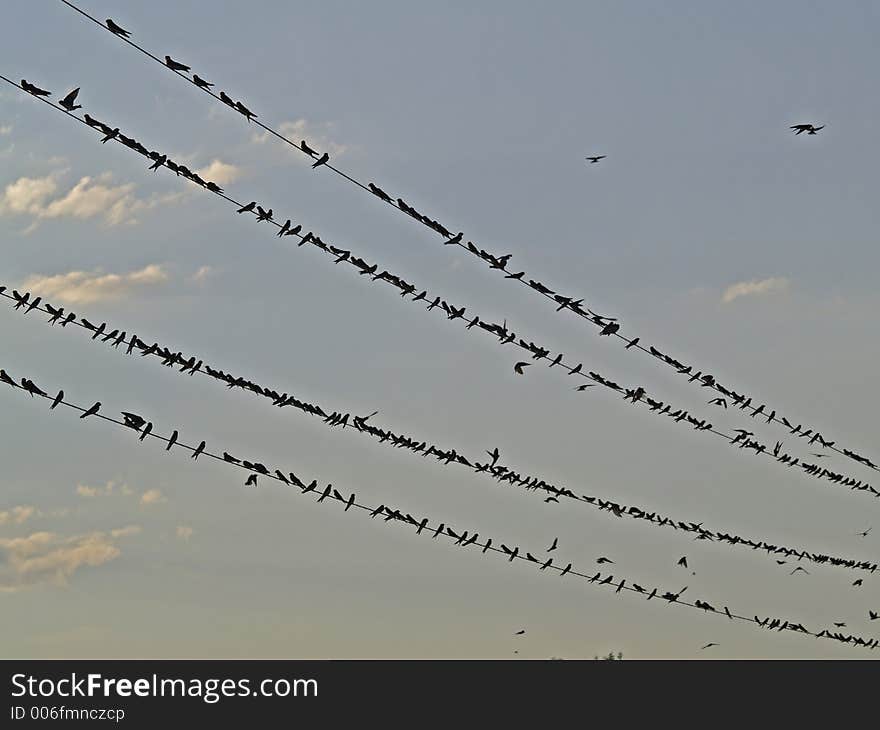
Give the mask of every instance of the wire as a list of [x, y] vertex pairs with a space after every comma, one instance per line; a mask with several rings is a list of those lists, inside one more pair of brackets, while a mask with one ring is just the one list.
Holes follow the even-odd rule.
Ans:
[[[592, 576], [578, 570], [569, 562], [565, 567], [553, 565], [552, 558], [542, 562], [528, 552], [521, 554], [520, 547], [509, 548], [504, 544], [494, 545], [491, 538], [478, 539], [479, 533], [455, 530], [451, 526], [424, 518], [420, 521], [409, 514], [383, 504], [373, 507], [357, 501], [354, 492], [347, 499], [329, 484], [319, 493], [316, 478], [308, 486], [291, 472], [288, 480], [280, 469], [273, 471], [261, 464], [251, 464], [227, 454], [220, 456], [208, 450], [203, 440], [196, 448], [177, 439], [177, 430], [169, 438], [153, 432], [151, 422], [143, 427], [144, 431], [99, 413], [100, 402], [88, 409], [64, 399], [62, 391], [54, 398], [43, 392], [35, 392], [13, 382], [6, 382], [14, 388], [53, 402], [53, 407], [61, 405], [79, 412], [80, 418], [93, 417], [140, 433], [140, 440], [150, 437], [166, 444], [166, 453], [173, 447], [191, 452], [191, 458], [206, 457], [244, 470], [251, 474], [255, 485], [257, 477], [262, 476], [291, 486], [291, 481], [302, 489], [301, 494], [314, 493], [319, 503], [331, 497], [337, 503], [374, 517], [384, 515], [383, 521], [401, 523], [417, 531], [418, 535], [442, 536], [464, 547], [482, 548], [482, 553], [503, 554], [511, 563], [515, 560], [528, 563], [540, 570], [552, 570], [562, 577], [570, 575], [593, 584], [606, 585], [615, 588], [615, 594], [624, 591], [645, 595], [649, 601], [656, 596], [666, 601], [737, 621], [752, 623], [761, 628], [787, 630], [819, 638], [825, 638], [870, 649], [877, 648], [878, 639], [865, 639], [856, 635], [845, 635], [825, 629], [818, 632], [807, 629], [803, 624], [779, 617], [752, 618], [730, 611], [726, 606], [722, 614], [711, 604], [700, 599], [690, 602], [680, 598], [687, 586], [676, 593], [655, 588], [650, 592], [625, 578], [615, 585], [613, 575], [606, 576], [600, 583], [601, 571]], [[436, 524], [432, 531], [427, 529], [431, 524]]]
[[[443, 245], [455, 245], [480, 258], [483, 251], [469, 241], [466, 246], [462, 241], [462, 233], [453, 239], [450, 232], [428, 217], [420, 214], [398, 197], [397, 202], [379, 195], [368, 186], [328, 162], [321, 165], [395, 209], [408, 215], [444, 238]], [[507, 262], [510, 257], [499, 257], [488, 254], [489, 258], [493, 259], [501, 265], [490, 265], [490, 269], [496, 270], [558, 305], [557, 312], [566, 309], [602, 330], [609, 324], [604, 320], [617, 320], [610, 317], [603, 317], [581, 307], [582, 299], [567, 297], [537, 287], [538, 282], [534, 280], [526, 281], [523, 271], [516, 277], [508, 276]], [[711, 388], [726, 398], [731, 398], [743, 410], [751, 410], [753, 416], [764, 415], [768, 422], [784, 426], [795, 436], [801, 431], [801, 426], [794, 427], [788, 418], [776, 414], [775, 408], [768, 417], [765, 410], [766, 404], [751, 406], [752, 398], [738, 393], [716, 381], [712, 375], [702, 376], [701, 370], [697, 377], [689, 378], [689, 382], [700, 381], [702, 386]], [[129, 39], [114, 33], [102, 22], [67, 0], [61, 2], [173, 73], [227, 106], [232, 106], [208, 88], [201, 86], [183, 73], [171, 67], [149, 51]], [[616, 331], [607, 333], [628, 344], [626, 349], [636, 349], [673, 368], [680, 374], [690, 376], [694, 369], [652, 347], [640, 344], [640, 337], [628, 338]], [[820, 437], [822, 445], [874, 471], [880, 471], [880, 467], [869, 459], [849, 449], [837, 447], [833, 441], [828, 441]], [[299, 145], [274, 129], [248, 116], [248, 121], [312, 159], [315, 158]], [[808, 432], [819, 434], [812, 427]], [[232, 107], [239, 115], [244, 113]]]
[[[652, 412], [667, 416], [677, 422], [686, 421], [696, 429], [723, 439], [731, 446], [747, 448], [757, 454], [770, 457], [788, 467], [800, 466], [804, 473], [856, 491], [867, 491], [880, 498], [880, 492], [871, 485], [815, 464], [811, 464], [782, 451], [782, 443], [778, 442], [771, 452], [765, 444], [751, 438], [755, 434], [745, 429], [735, 429], [739, 433], [735, 438], [715, 428], [704, 419], [698, 419], [683, 409], [672, 410], [671, 405], [650, 397], [643, 387], [627, 389], [593, 371], [583, 372], [583, 363], [572, 365], [566, 362], [561, 353], [551, 361], [550, 350], [519, 338], [504, 324], [483, 322], [478, 315], [469, 323], [464, 317], [466, 307], [457, 308], [436, 296], [426, 310], [438, 308], [446, 314], [449, 320], [460, 320], [469, 331], [476, 325], [485, 332], [498, 338], [501, 344], [512, 344], [519, 349], [530, 354], [534, 360], [545, 360], [550, 368], [558, 365], [570, 375], [575, 375], [620, 393], [634, 404], [646, 404]], [[384, 281], [396, 287], [403, 297], [412, 296], [411, 302], [427, 300], [427, 289], [415, 296], [417, 287], [386, 270], [375, 276], [379, 264], [368, 265], [365, 260], [352, 256], [352, 252], [326, 244], [310, 231], [304, 235], [294, 229], [287, 231], [300, 239], [299, 246], [309, 243], [335, 259], [336, 264], [343, 262], [359, 270], [360, 274], [369, 273], [373, 282]], [[34, 98], [93, 129], [99, 125], [107, 140], [111, 139], [125, 146], [132, 147], [121, 140], [118, 128], [112, 130], [100, 121], [93, 119], [94, 125], [42, 97]], [[256, 201], [245, 205], [227, 195], [213, 183], [203, 181], [189, 172], [188, 180], [208, 189], [216, 195], [239, 208], [238, 212], [253, 211]], [[155, 162], [157, 166], [168, 168], [180, 175], [182, 170], [188, 171], [155, 152], [135, 149]], [[267, 215], [257, 217], [271, 224], [284, 233], [290, 223], [280, 224]], [[1, 74], [0, 79], [23, 91], [22, 87]], [[141, 144], [130, 138], [129, 143]]]
[[[438, 462], [446, 466], [453, 464], [467, 467], [475, 473], [490, 477], [501, 484], [524, 487], [528, 491], [542, 491], [558, 498], [563, 497], [611, 514], [647, 521], [654, 526], [697, 533], [697, 540], [719, 541], [728, 545], [763, 550], [769, 555], [795, 556], [817, 564], [861, 570], [874, 573], [879, 565], [866, 561], [859, 561], [780, 546], [761, 540], [753, 540], [703, 527], [701, 523], [687, 522], [666, 517], [642, 508], [623, 505], [593, 496], [576, 494], [566, 487], [560, 487], [535, 476], [522, 475], [503, 465], [498, 451], [491, 462], [481, 463], [450, 448], [441, 448], [419, 437], [408, 436], [368, 423], [367, 418], [355, 416], [349, 412], [330, 411], [321, 405], [305, 402], [287, 393], [264, 387], [240, 377], [235, 377], [192, 356], [188, 358], [182, 353], [158, 344], [149, 346], [136, 335], [126, 338], [127, 332], [102, 326], [101, 341], [115, 348], [125, 344], [127, 354], [137, 351], [170, 367], [181, 366], [178, 374], [199, 374], [263, 397], [279, 407], [290, 405], [310, 416], [319, 418], [331, 429], [338, 425], [344, 428], [350, 423], [357, 432], [367, 434], [379, 443], [395, 448], [404, 448], [416, 454], [435, 457]], [[74, 318], [67, 322], [63, 308], [51, 310], [37, 303], [32, 309], [50, 315], [49, 324], [64, 321], [86, 331], [95, 332], [94, 325]], [[18, 298], [5, 292], [6, 286], [0, 286], [0, 296], [17, 303]], [[92, 341], [100, 336], [94, 333]]]

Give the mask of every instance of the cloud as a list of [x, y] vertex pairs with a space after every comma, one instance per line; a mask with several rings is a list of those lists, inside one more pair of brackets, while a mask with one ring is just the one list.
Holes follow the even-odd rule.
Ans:
[[121, 298], [138, 289], [157, 286], [166, 282], [170, 278], [160, 264], [150, 264], [141, 269], [122, 274], [104, 274], [99, 271], [92, 272], [74, 271], [62, 274], [29, 276], [22, 284], [23, 288], [46, 297], [51, 297], [69, 304], [84, 304]]
[[176, 536], [181, 539], [185, 541], [189, 540], [193, 534], [194, 530], [191, 526], [178, 525], [176, 529]]
[[111, 537], [116, 538], [132, 536], [141, 533], [142, 529], [140, 525], [129, 525], [125, 527], [112, 529], [110, 532]]
[[108, 533], [95, 532], [67, 537], [63, 537], [51, 532], [36, 532], [21, 538], [0, 538], [0, 590], [10, 592], [41, 583], [53, 583], [57, 585], [66, 585], [68, 579], [82, 566], [97, 567], [115, 559], [122, 553], [117, 544], [119, 538], [128, 536], [140, 530], [136, 525], [112, 530]]
[[214, 159], [209, 165], [200, 169], [196, 170], [197, 174], [208, 181], [212, 181], [222, 186], [233, 182], [241, 176], [241, 169], [234, 165], [225, 163], [218, 159]]
[[86, 498], [93, 498], [103, 496], [109, 496], [115, 493], [125, 495], [129, 495], [133, 493], [127, 484], [123, 484], [117, 489], [117, 483], [112, 480], [107, 482], [104, 486], [99, 486], [95, 487], [81, 484], [76, 485], [76, 493], [80, 496]]
[[31, 506], [20, 505], [4, 511], [0, 511], [0, 525], [5, 525], [9, 524], [20, 525], [38, 513], [38, 511], [35, 507]]
[[[306, 140], [310, 148], [322, 153], [326, 151], [330, 154], [332, 158], [340, 156], [349, 148], [345, 145], [334, 142], [330, 137], [334, 125], [330, 123], [311, 123], [303, 118], [293, 121], [285, 121], [278, 126], [278, 130], [281, 134], [297, 144], [302, 140]], [[262, 144], [268, 141], [270, 137], [268, 132], [252, 134], [251, 141], [256, 144]], [[292, 151], [295, 159], [303, 163], [308, 163], [308, 157], [299, 153]]]
[[9, 135], [12, 131], [13, 129], [12, 125], [0, 125], [0, 136]]
[[215, 269], [208, 265], [203, 265], [196, 270], [190, 277], [191, 282], [202, 285], [207, 282], [208, 279], [214, 275]]
[[722, 303], [729, 303], [740, 297], [765, 294], [774, 291], [781, 291], [787, 289], [789, 285], [789, 280], [784, 277], [772, 277], [761, 280], [755, 280], [739, 282], [727, 287], [723, 293], [722, 298]]
[[156, 488], [145, 491], [142, 495], [140, 501], [141, 505], [149, 505], [163, 502], [167, 500], [160, 490]]
[[68, 171], [60, 170], [40, 178], [22, 177], [6, 186], [0, 198], [0, 214], [31, 215], [35, 220], [29, 231], [41, 220], [69, 217], [83, 220], [101, 217], [107, 226], [138, 223], [136, 214], [164, 205], [176, 203], [185, 196], [180, 192], [153, 196], [147, 199], [140, 199], [134, 195], [135, 185], [131, 183], [115, 186], [111, 185], [112, 173], [106, 172], [96, 178], [84, 176], [66, 192], [59, 192], [59, 179]]

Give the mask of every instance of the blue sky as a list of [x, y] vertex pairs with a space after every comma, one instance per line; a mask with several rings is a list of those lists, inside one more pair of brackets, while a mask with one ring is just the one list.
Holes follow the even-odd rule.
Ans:
[[[373, 181], [491, 251], [503, 252], [553, 288], [576, 293], [643, 339], [868, 455], [876, 455], [877, 266], [875, 121], [878, 7], [871, 3], [402, 3], [212, 3], [116, 3], [88, 0], [85, 10], [117, 21], [157, 55], [170, 54], [251, 107], [263, 122], [307, 139], [360, 180]], [[876, 559], [877, 533], [859, 539], [877, 507], [868, 499], [750, 457], [595, 390], [574, 394], [569, 380], [537, 367], [514, 376], [516, 355], [286, 241], [166, 171], [149, 173], [142, 159], [6, 85], [0, 89], [0, 225], [6, 286], [29, 285], [85, 316], [192, 353], [230, 372], [348, 411], [380, 411], [381, 424], [476, 453], [497, 446], [511, 465], [596, 495], [649, 507], [725, 530], [852, 557]], [[439, 545], [310, 502], [268, 484], [246, 491], [238, 474], [60, 412], [52, 414], [12, 391], [3, 393], [0, 596], [7, 617], [0, 639], [7, 656], [509, 657], [588, 657], [614, 649], [633, 657], [694, 657], [709, 640], [723, 657], [847, 657], [859, 654], [832, 643], [761, 631], [599, 590]], [[563, 505], [384, 447], [203, 379], [185, 377], [8, 311], [2, 314], [3, 368], [84, 402], [147, 414], [164, 431], [314, 475], [343, 489], [540, 550], [559, 536], [560, 557], [588, 567], [607, 554], [627, 577], [690, 587], [715, 602], [823, 625], [837, 620], [868, 636], [867, 611], [880, 605], [876, 580], [854, 588], [851, 573], [819, 567], [795, 576], [765, 557]], [[263, 201], [277, 212], [487, 318], [507, 318], [519, 333], [734, 429], [743, 417], [709, 409], [707, 395], [495, 275], [333, 175], [310, 170], [303, 158], [63, 6], [15, 0], [0, 35], [0, 72], [61, 94], [78, 85], [84, 110], [195, 169], [208, 169], [235, 199]], [[789, 124], [828, 124], [818, 136], [791, 136]], [[871, 474], [836, 457], [830, 464], [864, 479]], [[770, 441], [782, 432], [758, 424], [756, 430]], [[687, 554], [695, 577], [674, 565]], [[582, 158], [607, 153], [597, 166]]]

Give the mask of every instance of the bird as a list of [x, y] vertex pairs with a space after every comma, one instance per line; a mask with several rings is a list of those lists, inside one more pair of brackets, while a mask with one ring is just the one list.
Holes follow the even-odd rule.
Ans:
[[681, 566], [687, 568], [688, 566], [687, 560], [686, 556], [683, 556], [677, 563], [678, 566]]
[[127, 31], [114, 22], [112, 19], [108, 18], [106, 21], [106, 25], [108, 29], [113, 33], [121, 37], [126, 38], [130, 37], [130, 32]]
[[166, 448], [166, 451], [169, 451], [177, 441], [179, 435], [177, 430], [174, 430], [171, 436], [168, 441]]
[[305, 140], [301, 140], [300, 148], [304, 152], [310, 156], [314, 158], [317, 154], [317, 152], [308, 146]]
[[485, 451], [492, 459], [492, 466], [496, 466], [495, 465], [500, 457], [500, 450], [496, 447], [491, 451]]
[[392, 199], [387, 193], [377, 186], [371, 182], [368, 186], [372, 193], [381, 199], [387, 202], [391, 203]]
[[558, 543], [558, 538], [554, 538], [552, 545], [547, 549], [547, 552], [551, 552], [557, 549]]
[[867, 537], [868, 533], [872, 530], [872, 527], [868, 527], [865, 531], [857, 533], [857, 535], [863, 537]]
[[620, 325], [615, 322], [610, 322], [605, 324], [599, 334], [602, 335], [609, 336], [614, 334], [620, 329]]
[[101, 402], [97, 402], [83, 413], [80, 416], [81, 419], [85, 418], [91, 415], [97, 414], [101, 406]]
[[584, 391], [588, 388], [592, 387], [596, 387], [596, 383], [587, 383], [589, 384], [584, 384], [580, 385], [575, 388], [578, 391]]
[[321, 156], [312, 166], [313, 170], [314, 169], [322, 165], [324, 165], [328, 162], [330, 157], [328, 153], [324, 152]]
[[28, 82], [23, 78], [21, 81], [21, 87], [26, 91], [38, 97], [49, 96], [51, 95], [51, 92], [40, 88]]
[[235, 103], [224, 91], [220, 91], [219, 96], [222, 101], [230, 107], [235, 108]]
[[75, 100], [81, 88], [77, 87], [59, 101], [59, 105], [63, 107], [70, 112], [83, 107], [80, 105], [76, 105]]
[[520, 630], [516, 632], [515, 631], [515, 635], [523, 635], [526, 633], [525, 630]]
[[149, 168], [149, 170], [156, 170], [164, 165], [167, 159], [167, 156], [163, 154], [156, 158], [153, 164]]
[[245, 483], [245, 486], [257, 486], [257, 474], [251, 474], [248, 478]]
[[50, 410], [54, 410], [57, 406], [63, 399], [64, 395], [64, 391], [60, 389], [50, 406]]
[[235, 104], [235, 108], [250, 121], [252, 118], [256, 118], [257, 115], [250, 111], [242, 102], [238, 101]]
[[149, 434], [151, 433], [153, 425], [151, 422], [148, 422], [141, 433], [141, 436], [139, 437], [139, 441], [144, 441]]
[[869, 610], [869, 619], [872, 620], [876, 620], [880, 617], [880, 613], [876, 612], [872, 610]]
[[276, 235], [280, 237], [284, 236], [289, 230], [291, 226], [291, 220], [287, 219], [279, 231]]
[[863, 580], [862, 578], [858, 578], [851, 584], [854, 586], [860, 586], [863, 584]]
[[190, 67], [178, 62], [174, 61], [170, 56], [166, 55], [165, 58], [165, 64], [174, 71], [190, 72]]
[[844, 622], [834, 622], [834, 626], [839, 627], [837, 628], [842, 628], [846, 627], [846, 623]]
[[596, 562], [598, 564], [610, 563], [613, 564], [613, 561], [609, 559], [606, 557], [602, 556], [597, 559]]
[[212, 86], [214, 86], [214, 84], [206, 81], [200, 78], [197, 74], [193, 74], [193, 82], [201, 88], [207, 89]]
[[257, 209], [258, 216], [257, 217], [258, 222], [266, 220], [267, 221], [272, 221], [273, 211], [270, 207], [268, 210], [265, 210], [260, 206], [258, 204]]
[[800, 571], [805, 572], [803, 573], [809, 574], [808, 570], [807, 572], [803, 567], [798, 566], [792, 571], [791, 571], [790, 575], [792, 575], [797, 572]]
[[522, 375], [524, 374], [524, 368], [531, 364], [527, 362], [517, 362], [514, 366], [514, 370], [517, 374]]
[[804, 132], [815, 135], [814, 134], [818, 131], [824, 128], [825, 124], [819, 127], [815, 127], [813, 124], [809, 123], [807, 124], [798, 124], [790, 126], [790, 130], [796, 130], [794, 135], [798, 135]]
[[253, 212], [257, 204], [255, 200], [238, 209], [236, 213]]
[[601, 159], [603, 159], [608, 156], [606, 155], [601, 155], [597, 156], [591, 156], [585, 157], [585, 159], [590, 161], [591, 165], [592, 164], [598, 163]]
[[195, 450], [191, 456], [192, 459], [197, 459], [199, 455], [203, 452], [206, 446], [206, 442], [203, 440]]
[[102, 138], [101, 143], [105, 143], [108, 141], [117, 137], [119, 133], [119, 128], [115, 128], [106, 133], [106, 135]]
[[552, 496], [545, 498], [544, 502], [546, 503], [553, 502], [558, 503], [559, 499], [553, 496]]
[[714, 646], [719, 646], [719, 644], [711, 642], [703, 646], [701, 650], [704, 650]]
[[137, 414], [126, 412], [120, 412], [124, 419], [125, 425], [137, 430], [138, 430], [147, 422], [144, 418]]

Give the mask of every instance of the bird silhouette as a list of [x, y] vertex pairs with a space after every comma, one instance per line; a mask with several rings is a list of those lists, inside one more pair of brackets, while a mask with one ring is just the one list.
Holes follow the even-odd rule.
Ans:
[[372, 193], [381, 199], [387, 202], [391, 203], [392, 199], [387, 193], [377, 186], [371, 182], [368, 186]]
[[524, 368], [531, 364], [527, 362], [517, 362], [514, 366], [514, 370], [517, 374], [522, 375], [524, 374]]
[[115, 139], [119, 134], [119, 128], [115, 128], [106, 133], [106, 135], [102, 138], [101, 142], [104, 143], [112, 139]]
[[710, 648], [710, 647], [719, 646], [719, 644], [711, 642], [703, 646], [701, 650], [704, 650]]
[[81, 88], [77, 87], [63, 98], [59, 101], [59, 105], [63, 107], [68, 111], [71, 112], [83, 107], [80, 105], [76, 105], [75, 100]]
[[251, 474], [247, 479], [245, 483], [245, 486], [257, 486], [257, 474]]
[[597, 564], [603, 564], [608, 563], [613, 564], [614, 561], [611, 560], [606, 557], [602, 556], [603, 557], [599, 557], [596, 561]]
[[598, 156], [591, 156], [585, 157], [585, 159], [590, 161], [591, 164], [594, 164], [607, 157], [606, 155], [600, 155]]
[[876, 612], [872, 610], [869, 610], [869, 620], [878, 620], [879, 617], [880, 619], [880, 613]]
[[42, 97], [50, 96], [51, 92], [40, 88], [28, 82], [24, 79], [22, 79], [20, 84], [23, 89], [28, 92], [35, 96]]
[[545, 498], [544, 502], [547, 503], [552, 502], [559, 503], [559, 499], [553, 496], [552, 496]]
[[219, 96], [222, 101], [229, 106], [236, 109], [235, 101], [230, 98], [224, 91], [220, 91]]
[[166, 451], [170, 451], [173, 446], [177, 441], [179, 435], [177, 430], [174, 430], [171, 436], [168, 441], [166, 448]]
[[857, 533], [857, 535], [863, 537], [867, 537], [868, 533], [872, 530], [872, 527], [868, 527], [865, 531]]
[[114, 22], [112, 19], [108, 18], [106, 21], [106, 25], [108, 29], [113, 33], [121, 37], [126, 38], [130, 37], [130, 32], [127, 31]]
[[80, 416], [81, 419], [85, 418], [89, 416], [97, 414], [101, 406], [101, 402], [97, 402], [83, 413]]
[[139, 436], [139, 441], [144, 441], [149, 434], [151, 433], [153, 425], [151, 422], [148, 422], [141, 433], [140, 438]]
[[862, 586], [863, 582], [863, 580], [862, 578], [858, 578], [851, 584], [854, 586]]
[[62, 401], [64, 396], [64, 391], [60, 389], [50, 406], [50, 410], [54, 410]]
[[526, 633], [525, 630], [520, 630], [516, 632], [515, 631], [515, 635], [523, 635]]
[[261, 206], [257, 205], [257, 218], [258, 222], [261, 221], [272, 221], [273, 211], [270, 207], [268, 210], [264, 210]]
[[238, 101], [235, 104], [235, 108], [250, 121], [252, 118], [256, 118], [257, 115], [250, 111], [242, 102]]
[[687, 568], [688, 566], [687, 560], [686, 556], [683, 556], [677, 563], [678, 566], [681, 566]]
[[790, 130], [796, 130], [794, 135], [798, 135], [806, 131], [808, 134], [815, 135], [817, 131], [823, 129], [825, 125], [819, 127], [815, 127], [811, 122], [806, 124], [798, 124], [790, 126]]
[[328, 153], [324, 152], [321, 156], [312, 166], [313, 169], [326, 164], [329, 160], [330, 157]]
[[792, 571], [791, 571], [790, 575], [792, 575], [800, 571], [809, 574], [808, 570], [807, 572], [803, 567], [798, 566]]
[[149, 168], [149, 170], [156, 170], [164, 165], [167, 159], [167, 156], [163, 154], [156, 158], [154, 162]]
[[305, 140], [301, 140], [300, 146], [303, 152], [304, 152], [310, 156], [313, 157], [317, 156], [317, 152], [308, 146]]
[[191, 67], [173, 60], [170, 56], [166, 55], [165, 58], [165, 64], [174, 71], [189, 72]]
[[257, 205], [256, 201], [252, 201], [238, 209], [236, 213], [252, 212]]
[[206, 81], [198, 76], [197, 74], [193, 74], [193, 82], [201, 88], [207, 89], [210, 87], [214, 86], [214, 84]]
[[554, 539], [551, 546], [547, 549], [547, 552], [551, 552], [557, 549], [558, 543], [558, 538], [554, 538]]
[[206, 442], [203, 440], [195, 450], [191, 456], [192, 459], [197, 459], [199, 455], [203, 452], [206, 446]]

